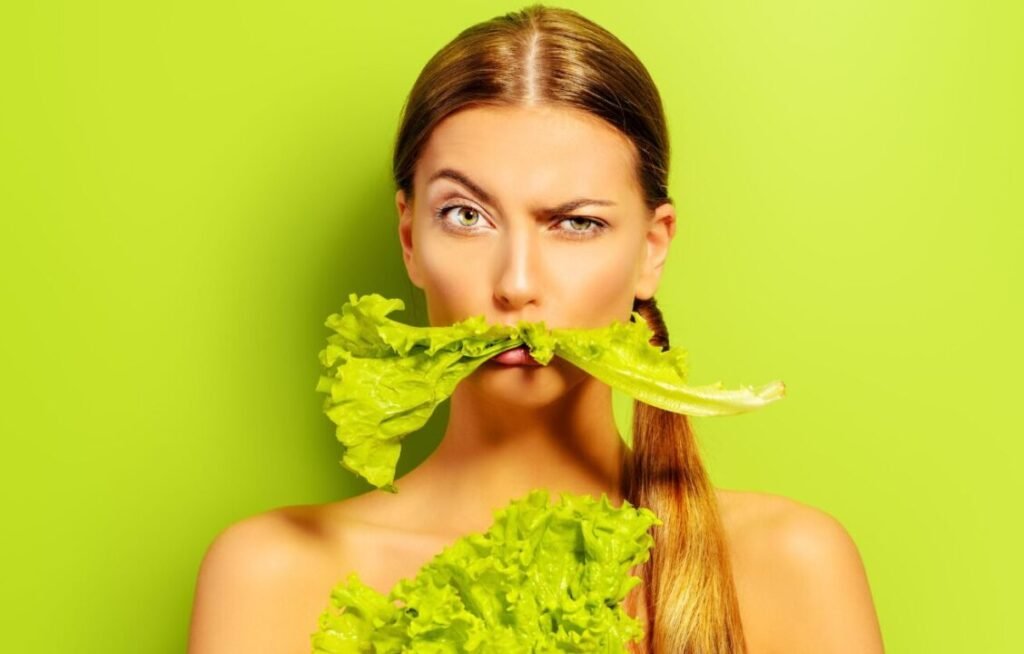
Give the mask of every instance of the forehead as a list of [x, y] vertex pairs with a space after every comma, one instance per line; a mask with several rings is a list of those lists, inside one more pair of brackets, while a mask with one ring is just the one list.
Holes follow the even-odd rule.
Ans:
[[416, 168], [416, 180], [421, 183], [437, 170], [448, 167], [464, 171], [483, 187], [498, 194], [510, 192], [555, 198], [570, 194], [584, 193], [625, 195], [640, 192], [635, 180], [634, 146], [625, 135], [599, 118], [578, 109], [547, 106], [515, 107], [487, 107], [466, 108], [446, 118], [435, 127], [424, 148]]

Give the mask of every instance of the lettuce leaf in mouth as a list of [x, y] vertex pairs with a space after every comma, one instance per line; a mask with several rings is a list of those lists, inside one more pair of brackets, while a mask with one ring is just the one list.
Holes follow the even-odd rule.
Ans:
[[551, 506], [547, 490], [536, 489], [495, 512], [495, 521], [487, 531], [462, 537], [424, 565], [414, 579], [401, 579], [386, 596], [369, 587], [353, 572], [331, 591], [331, 605], [319, 618], [319, 630], [311, 635], [314, 654], [385, 654], [463, 652], [515, 654], [522, 652], [599, 652], [605, 654], [627, 653], [627, 643], [641, 639], [645, 629], [621, 607], [625, 596], [642, 580], [630, 574], [632, 567], [648, 560], [653, 541], [648, 528], [662, 523], [651, 510], [624, 502], [618, 507], [612, 506], [604, 493], [599, 500], [591, 496], [562, 493], [558, 502]]
[[340, 464], [384, 491], [395, 492], [394, 476], [403, 437], [423, 427], [438, 405], [453, 394], [457, 384], [494, 355], [526, 344], [532, 357], [545, 366], [557, 355], [612, 387], [640, 401], [668, 411], [695, 416], [722, 416], [753, 410], [783, 397], [786, 389], [780, 380], [760, 386], [725, 389], [721, 382], [700, 386], [687, 386], [686, 351], [676, 347], [664, 350], [649, 343], [654, 334], [639, 313], [633, 312], [629, 323], [616, 322], [601, 328], [547, 328], [544, 322], [521, 321], [515, 325], [489, 324], [481, 314], [446, 326], [411, 326], [387, 317], [389, 313], [404, 309], [404, 301], [375, 294], [352, 295], [339, 313], [330, 314], [325, 324], [334, 330], [318, 357], [327, 374], [320, 374], [316, 390], [330, 395], [324, 401], [324, 411], [336, 425], [336, 438], [346, 447]]

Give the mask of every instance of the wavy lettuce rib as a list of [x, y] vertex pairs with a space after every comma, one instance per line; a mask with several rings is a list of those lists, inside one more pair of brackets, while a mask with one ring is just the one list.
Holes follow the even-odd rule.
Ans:
[[786, 389], [781, 381], [775, 381], [757, 388], [724, 389], [721, 382], [703, 386], [687, 386], [685, 382], [687, 372], [685, 349], [662, 350], [650, 344], [653, 333], [640, 314], [633, 312], [633, 322], [615, 323], [603, 329], [555, 329], [551, 331], [555, 344], [555, 353], [598, 379], [636, 399], [671, 412], [697, 416], [714, 416], [729, 415], [752, 410], [783, 397]]
[[314, 654], [424, 654], [466, 652], [485, 654], [517, 654], [523, 652], [590, 652], [606, 654], [625, 654], [629, 642], [641, 639], [645, 630], [620, 604], [641, 579], [629, 573], [634, 566], [648, 560], [653, 541], [648, 528], [663, 523], [648, 509], [625, 502], [614, 508], [605, 494], [598, 500], [590, 496], [562, 493], [558, 503], [550, 505], [548, 492], [538, 488], [495, 513], [495, 521], [486, 532], [460, 538], [422, 567], [415, 578], [400, 580], [386, 597], [361, 582], [355, 572], [331, 591], [331, 606], [319, 617], [319, 631], [311, 635]]
[[640, 401], [673, 412], [699, 416], [729, 415], [755, 409], [784, 396], [785, 386], [778, 380], [757, 388], [723, 389], [721, 382], [702, 386], [686, 386], [685, 350], [677, 348], [663, 350], [650, 344], [653, 334], [639, 313], [632, 314], [632, 321], [593, 329], [547, 328], [543, 322], [519, 322], [516, 326], [487, 324], [483, 316], [475, 316], [448, 326], [430, 327], [411, 326], [388, 318], [388, 314], [405, 308], [401, 299], [388, 299], [376, 294], [358, 296], [352, 293], [340, 313], [330, 315], [325, 324], [334, 330], [319, 358], [326, 371], [319, 379], [315, 390], [328, 393], [323, 410], [336, 425], [336, 437], [346, 447], [340, 464], [379, 488], [395, 493], [394, 476], [403, 437], [423, 427], [439, 403], [450, 397], [458, 383], [495, 354], [525, 344], [538, 362], [548, 364], [553, 356], [559, 356], [616, 389]]

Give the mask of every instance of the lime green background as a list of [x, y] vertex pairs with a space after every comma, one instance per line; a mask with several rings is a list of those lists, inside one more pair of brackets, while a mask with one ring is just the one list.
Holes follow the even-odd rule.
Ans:
[[[0, 116], [0, 237], [5, 521], [3, 651], [183, 652], [198, 563], [211, 538], [230, 522], [280, 505], [331, 501], [362, 489], [336, 462], [341, 452], [315, 389], [325, 319], [354, 291], [413, 298], [401, 266], [388, 166], [401, 103], [426, 59], [466, 25], [523, 5], [505, 2], [392, 3], [103, 3], [22, 3], [5, 9], [0, 25], [4, 96]], [[681, 223], [659, 295], [675, 344], [689, 350], [693, 383], [755, 384], [783, 378], [790, 395], [780, 404], [743, 416], [695, 420], [717, 486], [783, 494], [828, 511], [843, 522], [861, 547], [890, 652], [1018, 652], [1020, 608], [1021, 316], [1022, 11], [1020, 3], [777, 0], [773, 2], [570, 2], [634, 47], [660, 86], [669, 116], [673, 149], [672, 187]], [[436, 446], [444, 411], [408, 443], [402, 473]], [[422, 301], [415, 299], [406, 319], [423, 322]]]

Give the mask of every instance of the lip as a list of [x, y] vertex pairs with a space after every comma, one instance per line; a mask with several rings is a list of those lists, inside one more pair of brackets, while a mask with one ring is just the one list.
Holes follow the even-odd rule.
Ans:
[[527, 366], [534, 367], [543, 365], [535, 360], [529, 353], [527, 346], [523, 345], [513, 349], [507, 350], [496, 355], [490, 358], [489, 361], [502, 365], [509, 366]]

